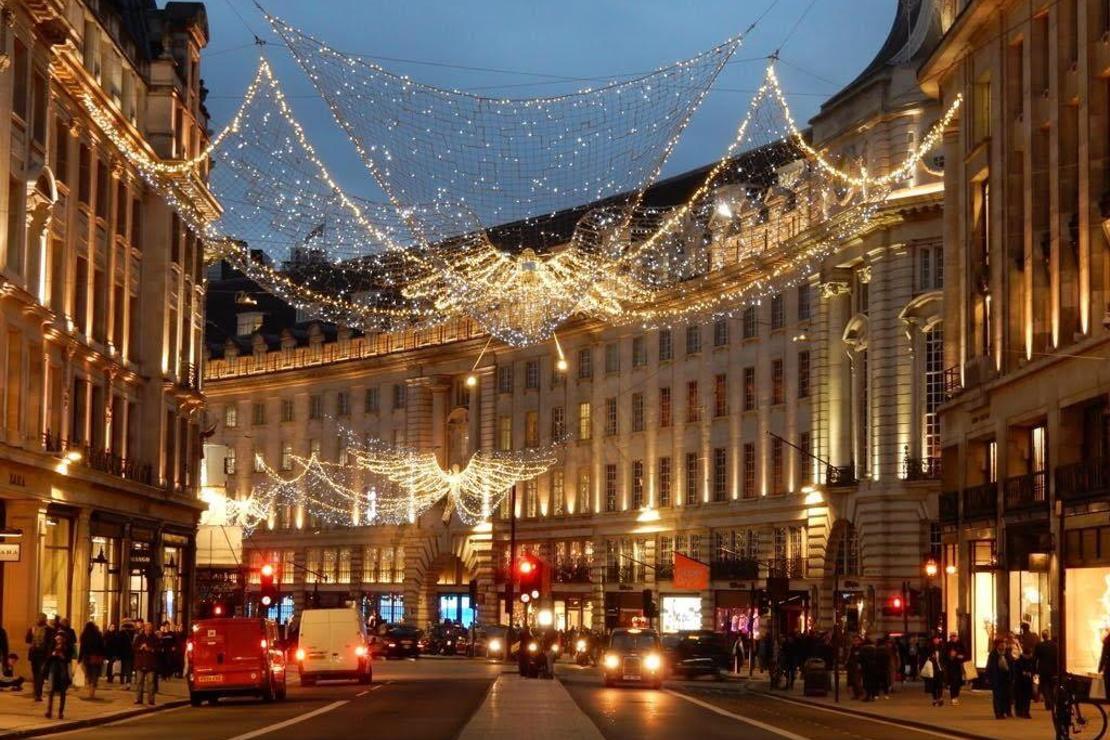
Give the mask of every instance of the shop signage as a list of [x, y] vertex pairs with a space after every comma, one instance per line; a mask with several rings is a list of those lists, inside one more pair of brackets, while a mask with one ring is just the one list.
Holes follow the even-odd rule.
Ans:
[[152, 564], [152, 553], [148, 543], [132, 542], [129, 554], [129, 564], [132, 569], [148, 569]]
[[15, 543], [0, 542], [0, 562], [19, 562], [21, 558], [21, 543]]
[[677, 589], [698, 591], [709, 589], [710, 570], [708, 565], [680, 553], [674, 553], [673, 586]]

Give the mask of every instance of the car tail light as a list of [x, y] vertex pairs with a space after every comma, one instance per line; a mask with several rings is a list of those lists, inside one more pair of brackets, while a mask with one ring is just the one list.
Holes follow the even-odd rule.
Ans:
[[355, 646], [355, 655], [358, 657], [365, 657], [367, 653], [366, 647], [362, 645]]
[[303, 661], [305, 658], [305, 650], [298, 648], [295, 653], [296, 661]]
[[267, 640], [263, 638], [260, 642], [260, 647], [263, 651], [268, 649], [268, 642]]
[[186, 644], [186, 652], [191, 653], [194, 649], [194, 645], [193, 643], [190, 639]]

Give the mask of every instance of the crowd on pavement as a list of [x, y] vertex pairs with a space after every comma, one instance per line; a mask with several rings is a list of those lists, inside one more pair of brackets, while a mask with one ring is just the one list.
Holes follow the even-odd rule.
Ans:
[[[58, 720], [64, 719], [67, 694], [71, 688], [85, 690], [85, 698], [94, 701], [102, 676], [109, 685], [117, 681], [122, 690], [135, 692], [135, 704], [155, 705], [160, 681], [183, 676], [186, 670], [185, 634], [180, 625], [164, 622], [160, 625], [140, 619], [125, 619], [120, 626], [113, 624], [103, 631], [94, 621], [87, 622], [79, 636], [66, 618], [56, 615], [51, 621], [42, 612], [27, 630], [24, 639], [34, 701], [46, 703], [45, 718], [53, 719], [56, 702]], [[0, 626], [0, 690], [22, 691], [27, 680], [20, 672], [19, 654], [14, 650], [7, 632]]]

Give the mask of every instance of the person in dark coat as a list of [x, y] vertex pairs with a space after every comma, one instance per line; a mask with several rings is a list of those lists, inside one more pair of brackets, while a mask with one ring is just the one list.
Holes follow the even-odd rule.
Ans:
[[53, 648], [54, 629], [47, 621], [45, 613], [40, 613], [35, 623], [27, 630], [25, 641], [28, 646], [28, 659], [31, 666], [34, 696], [34, 700], [38, 702], [43, 700], [43, 686], [46, 676], [46, 663]]
[[877, 648], [869, 638], [864, 640], [859, 652], [860, 665], [865, 695], [863, 700], [867, 702], [874, 701], [879, 691], [880, 680]]
[[959, 705], [959, 695], [964, 682], [963, 666], [967, 658], [967, 652], [956, 633], [950, 633], [949, 639], [944, 648], [944, 661], [943, 670], [950, 694], [951, 704], [955, 706]]
[[1014, 671], [1013, 658], [1008, 651], [1006, 641], [1002, 639], [995, 639], [994, 648], [987, 661], [986, 674], [992, 690], [994, 712], [996, 719], [1003, 719], [1013, 716], [1012, 700], [1013, 694]]
[[943, 653], [945, 647], [938, 636], [926, 649], [921, 668], [928, 664], [932, 676], [924, 679], [926, 690], [931, 694], [933, 706], [942, 706], [945, 683], [944, 669], [945, 663]]
[[114, 663], [119, 657], [117, 653], [118, 645], [118, 627], [112, 622], [102, 634], [105, 645], [105, 675], [109, 684], [113, 683], [114, 677]]
[[1059, 653], [1055, 639], [1050, 637], [1048, 630], [1042, 632], [1041, 640], [1034, 649], [1033, 656], [1041, 694], [1046, 709], [1050, 711], [1053, 709], [1058, 669]]
[[50, 689], [47, 702], [46, 718], [52, 718], [54, 701], [55, 696], [59, 696], [58, 719], [64, 719], [64, 712], [66, 700], [66, 692], [70, 684], [71, 678], [69, 670], [71, 661], [74, 657], [74, 644], [70, 637], [71, 630], [57, 629], [52, 634], [51, 646], [45, 664], [46, 673], [50, 681]]
[[1030, 709], [1032, 703], [1034, 686], [1033, 679], [1036, 665], [1031, 651], [1023, 648], [1020, 656], [1014, 660], [1013, 690], [1014, 712], [1017, 717], [1031, 719]]
[[120, 682], [126, 690], [131, 690], [134, 666], [134, 640], [136, 636], [135, 624], [129, 620], [124, 622], [120, 630], [117, 642], [117, 653], [121, 662], [120, 675]]
[[150, 705], [154, 706], [157, 687], [157, 673], [159, 665], [159, 656], [161, 648], [161, 641], [155, 632], [153, 623], [147, 621], [143, 626], [143, 631], [135, 637], [133, 648], [137, 687], [135, 704], [142, 704], [145, 696]]
[[80, 637], [78, 659], [84, 671], [88, 697], [91, 701], [95, 697], [95, 693], [107, 651], [105, 641], [99, 628], [94, 621], [88, 621]]

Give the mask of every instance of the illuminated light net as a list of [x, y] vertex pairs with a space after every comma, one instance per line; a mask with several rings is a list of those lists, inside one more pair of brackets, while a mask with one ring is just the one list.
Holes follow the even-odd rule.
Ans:
[[301, 508], [318, 522], [336, 526], [412, 523], [441, 500], [446, 502], [445, 516], [456, 514], [464, 523], [473, 524], [486, 520], [501, 503], [512, 486], [543, 474], [557, 462], [558, 445], [512, 452], [481, 450], [474, 453], [464, 466], [443, 470], [434, 453], [388, 444], [371, 437], [362, 442], [354, 432], [342, 429], [340, 437], [344, 445], [338, 462], [323, 461], [317, 456], [290, 456], [290, 471], [275, 471], [260, 458], [255, 461], [269, 480], [254, 487], [250, 505], [253, 510], [273, 511], [280, 507]]

